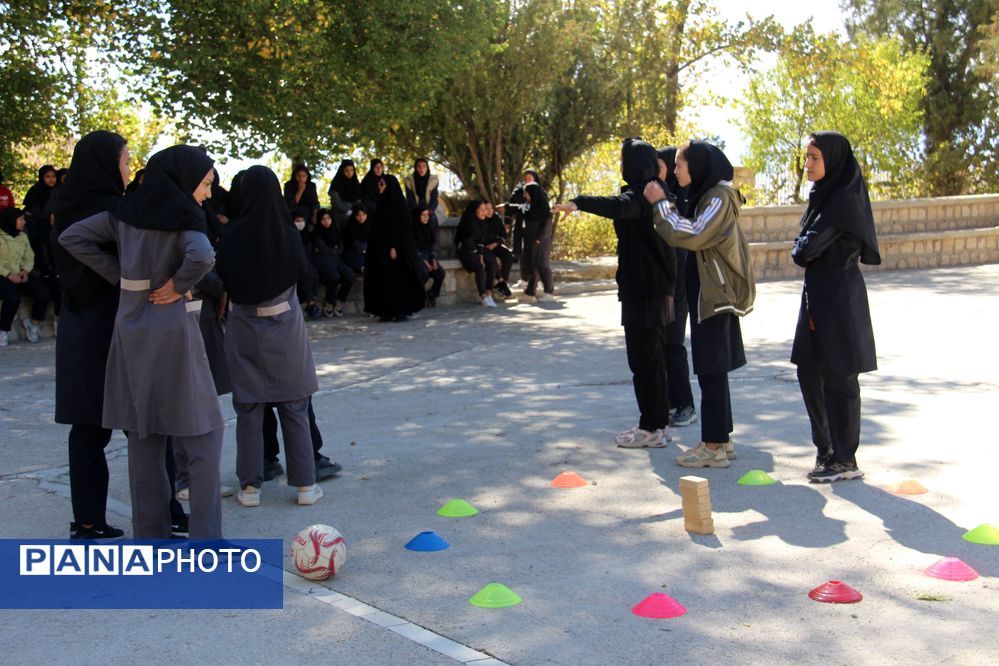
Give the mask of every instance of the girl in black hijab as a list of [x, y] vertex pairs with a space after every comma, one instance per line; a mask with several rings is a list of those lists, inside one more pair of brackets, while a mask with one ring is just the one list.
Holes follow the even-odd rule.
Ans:
[[24, 198], [23, 207], [29, 229], [34, 220], [43, 218], [46, 205], [54, 189], [58, 183], [57, 171], [54, 166], [48, 164], [41, 167], [38, 171], [38, 179], [29, 189]]
[[580, 196], [555, 207], [555, 211], [573, 212], [578, 210], [613, 219], [618, 241], [618, 269], [617, 276], [628, 362], [633, 375], [634, 390], [640, 413], [639, 423], [631, 429], [616, 435], [615, 442], [621, 448], [663, 448], [669, 439], [669, 407], [664, 346], [666, 326], [673, 321], [673, 287], [675, 271], [675, 255], [654, 230], [651, 205], [643, 197], [643, 187], [659, 174], [655, 148], [640, 139], [627, 137], [622, 144], [621, 157], [622, 176], [626, 184], [616, 196]]
[[742, 196], [732, 187], [733, 167], [721, 149], [702, 141], [693, 141], [681, 147], [676, 154], [675, 170], [679, 186], [687, 188], [687, 197], [681, 201], [671, 201], [657, 180], [646, 185], [645, 198], [654, 205], [656, 232], [672, 245], [692, 251], [691, 261], [687, 261], [685, 278], [691, 322], [691, 342], [694, 370], [701, 388], [701, 443], [677, 459], [677, 464], [684, 467], [727, 467], [735, 454], [730, 435], [733, 429], [728, 373], [746, 363], [738, 317], [751, 311], [755, 295], [755, 284], [748, 244], [738, 224]]
[[345, 231], [345, 243], [344, 260], [347, 265], [357, 273], [363, 275], [368, 240], [369, 220], [369, 208], [364, 202], [354, 202]]
[[413, 213], [414, 235], [417, 253], [422, 265], [421, 274], [424, 284], [429, 277], [433, 279], [432, 286], [426, 290], [426, 302], [429, 307], [435, 307], [437, 299], [440, 295], [446, 273], [437, 260], [438, 244], [438, 225], [430, 210], [424, 206], [418, 206]]
[[[666, 326], [665, 337], [665, 352], [670, 411], [669, 423], [671, 427], [682, 427], [695, 422], [697, 418], [689, 378], [689, 370], [685, 340], [688, 316], [688, 307], [685, 278], [684, 280], [688, 251], [678, 247], [669, 247], [675, 253], [676, 267], [674, 286], [674, 320]], [[675, 174], [675, 165], [676, 147], [671, 146], [657, 150], [659, 169], [658, 179], [664, 183], [667, 194], [679, 201], [686, 199], [686, 189], [680, 187]]]
[[385, 169], [384, 164], [381, 159], [376, 158], [371, 160], [369, 169], [361, 182], [362, 196], [366, 204], [373, 209], [376, 207], [376, 202], [379, 198], [381, 192], [380, 185], [385, 174]]
[[415, 160], [413, 173], [408, 175], [405, 180], [407, 202], [410, 208], [415, 211], [421, 205], [431, 212], [434, 222], [437, 222], [436, 214], [439, 198], [439, 178], [430, 172], [428, 158], [420, 157]]
[[342, 202], [349, 206], [362, 199], [362, 192], [361, 185], [356, 172], [356, 167], [352, 159], [344, 159], [340, 163], [328, 190], [331, 202], [331, 207], [335, 207], [337, 202]]
[[408, 316], [422, 309], [425, 303], [425, 295], [414, 238], [410, 212], [398, 181], [393, 175], [381, 175], [374, 184], [376, 194], [374, 211], [369, 219], [368, 242], [365, 258], [364, 281], [364, 295], [365, 311], [386, 321], [403, 321]]
[[333, 209], [321, 209], [318, 214], [318, 222], [314, 231], [313, 242], [314, 251], [312, 260], [320, 280], [325, 285], [325, 305], [322, 313], [329, 317], [338, 317], [344, 314], [343, 307], [349, 297], [356, 273], [343, 261], [345, 242], [345, 231], [349, 209], [344, 203], [334, 205]]
[[[547, 195], [540, 183], [535, 181], [526, 183], [523, 195], [525, 200], [522, 272], [526, 272], [527, 283], [523, 293], [519, 300], [523, 302], [549, 301], [554, 299], [554, 279], [550, 267], [550, 258], [553, 235], [553, 221]], [[538, 295], [535, 289], [540, 279], [544, 291]]]
[[805, 164], [806, 175], [813, 185], [792, 254], [795, 263], [805, 268], [804, 286], [791, 357], [797, 368], [799, 384], [811, 424], [812, 438], [817, 450], [815, 467], [808, 477], [816, 483], [862, 478], [864, 473], [857, 467], [856, 452], [859, 446], [861, 404], [858, 374], [877, 370], [875, 343], [865, 283], [858, 262], [874, 265], [881, 263], [872, 211], [865, 182], [849, 141], [837, 132], [818, 132], [810, 135]]
[[289, 210], [303, 209], [308, 212], [306, 221], [311, 224], [315, 224], [315, 216], [320, 206], [316, 186], [312, 179], [310, 171], [303, 165], [299, 165], [294, 168], [291, 179], [284, 184], [284, 198]]
[[[105, 373], [119, 299], [119, 289], [68, 253], [58, 242], [52, 242], [53, 256], [61, 281], [63, 300], [55, 358], [55, 422], [72, 425], [68, 437], [70, 486], [74, 519], [70, 527], [71, 538], [112, 538], [122, 536], [124, 531], [106, 524], [106, 508], [109, 480], [109, 472], [104, 452], [113, 431], [102, 426]], [[83, 137], [75, 146], [70, 168], [54, 211], [53, 240], [78, 221], [108, 210], [122, 197], [128, 177], [129, 152], [124, 138], [112, 132], [95, 131]], [[109, 255], [117, 255], [117, 247], [111, 243], [103, 247]]]
[[487, 261], [485, 245], [487, 228], [488, 208], [486, 201], [472, 200], [466, 206], [455, 232], [455, 243], [461, 265], [468, 272], [474, 274], [477, 290], [483, 306], [491, 308], [498, 307], [492, 296], [496, 268], [495, 257]]

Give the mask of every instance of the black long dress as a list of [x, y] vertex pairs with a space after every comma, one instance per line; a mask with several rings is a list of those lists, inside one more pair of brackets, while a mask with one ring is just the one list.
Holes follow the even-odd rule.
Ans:
[[[364, 273], [364, 308], [366, 312], [382, 318], [400, 320], [422, 309], [425, 303], [425, 293], [423, 287], [409, 209], [398, 181], [394, 176], [383, 175], [386, 185], [384, 192], [376, 195], [376, 208], [367, 220], [368, 234]], [[390, 248], [396, 249], [396, 259], [390, 259]]]

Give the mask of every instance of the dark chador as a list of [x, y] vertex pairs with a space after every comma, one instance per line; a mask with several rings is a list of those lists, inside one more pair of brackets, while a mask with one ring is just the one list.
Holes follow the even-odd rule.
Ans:
[[268, 403], [276, 403], [284, 437], [289, 485], [299, 487], [299, 504], [313, 504], [323, 493], [315, 484], [316, 472], [308, 421], [309, 400], [318, 387], [313, 358], [295, 286], [308, 267], [302, 244], [281, 196], [278, 180], [270, 169], [255, 165], [244, 173], [239, 216], [231, 221], [220, 243], [217, 269], [227, 288], [232, 306], [227, 319], [225, 349], [232, 385], [233, 403], [237, 416], [237, 475], [242, 489], [238, 498], [245, 507], [259, 504], [259, 489], [263, 481], [264, 443], [262, 431], [264, 411]]
[[816, 482], [862, 477], [855, 458], [859, 444], [861, 403], [858, 374], [877, 369], [875, 342], [865, 283], [858, 263], [879, 264], [880, 258], [872, 212], [865, 182], [848, 140], [835, 132], [820, 132], [812, 136], [809, 151], [820, 151], [824, 167], [824, 177], [815, 181], [792, 254], [795, 263], [805, 268], [804, 286], [791, 357], [797, 368], [800, 387], [811, 423], [812, 438], [817, 449], [816, 466], [811, 475]]
[[[111, 283], [120, 284], [120, 299], [107, 363], [103, 415], [103, 427], [128, 431], [130, 485], [133, 509], [133, 532], [137, 538], [169, 538], [171, 531], [169, 508], [170, 490], [164, 463], [168, 437], [189, 462], [191, 514], [190, 533], [192, 539], [213, 539], [221, 537], [221, 512], [219, 500], [219, 469], [223, 422], [198, 322], [202, 303], [181, 298], [162, 304], [152, 302], [169, 284], [177, 294], [186, 294], [213, 267], [213, 251], [206, 233], [204, 212], [193, 195], [211, 171], [213, 161], [193, 146], [175, 146], [155, 154], [149, 161], [142, 186], [108, 213], [101, 213], [73, 225], [59, 236], [61, 245]], [[115, 242], [119, 256], [107, 253], [101, 245]]]

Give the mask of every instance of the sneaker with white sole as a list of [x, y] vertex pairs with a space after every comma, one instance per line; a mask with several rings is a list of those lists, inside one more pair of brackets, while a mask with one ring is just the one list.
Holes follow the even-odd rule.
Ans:
[[737, 459], [737, 454], [735, 453], [733, 441], [731, 439], [725, 443], [723, 447], [727, 458], [729, 461]]
[[725, 452], [724, 445], [715, 450], [709, 449], [703, 441], [698, 446], [690, 450], [684, 454], [676, 457], [676, 461], [679, 466], [687, 468], [699, 468], [703, 467], [718, 468], [727, 468], [730, 464]]
[[0, 347], [5, 347], [9, 345], [9, 336], [8, 332], [4, 331], [0, 331]]
[[670, 416], [669, 423], [671, 427], [683, 427], [691, 424], [697, 422], [697, 417], [695, 409], [693, 405], [690, 405], [676, 409]]
[[25, 331], [25, 335], [28, 341], [32, 343], [36, 343], [39, 342], [40, 334], [39, 326], [35, 324], [29, 319], [23, 319], [22, 324]]
[[810, 472], [808, 475], [809, 480], [814, 483], [829, 483], [844, 480], [851, 480], [864, 478], [864, 474], [855, 463], [851, 464], [832, 462], [828, 462], [822, 470]]
[[554, 293], [541, 292], [536, 295], [537, 302], [554, 302], [556, 299]]
[[319, 499], [323, 497], [324, 493], [321, 487], [316, 484], [311, 484], [313, 485], [300, 487], [298, 489], [297, 504], [302, 505], [314, 505]]
[[236, 497], [237, 502], [244, 507], [256, 507], [260, 505], [260, 498], [261, 494], [259, 489], [249, 484], [247, 487], [240, 490]]
[[658, 429], [652, 432], [636, 427], [631, 430], [618, 434], [615, 438], [616, 445], [621, 448], [630, 448], [634, 449], [643, 448], [664, 448], [666, 444], [663, 431]]
[[524, 293], [522, 293], [517, 296], [517, 301], [520, 303], [531, 304], [536, 303], [538, 299], [536, 296]]
[[498, 307], [496, 303], [491, 296], [488, 295], [482, 298], [482, 305], [489, 308], [496, 308]]

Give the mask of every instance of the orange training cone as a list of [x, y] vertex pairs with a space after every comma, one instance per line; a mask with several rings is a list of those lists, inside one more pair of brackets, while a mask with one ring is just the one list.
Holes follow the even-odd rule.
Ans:
[[633, 614], [643, 617], [658, 619], [667, 619], [683, 616], [687, 611], [685, 607], [665, 593], [653, 593], [637, 604], [632, 609]]
[[913, 495], [924, 494], [928, 492], [928, 489], [916, 480], [906, 480], [899, 483], [887, 486], [887, 490], [892, 493], [906, 495]]
[[576, 472], [567, 471], [558, 475], [551, 483], [552, 486], [558, 488], [576, 488], [588, 485], [588, 482]]

